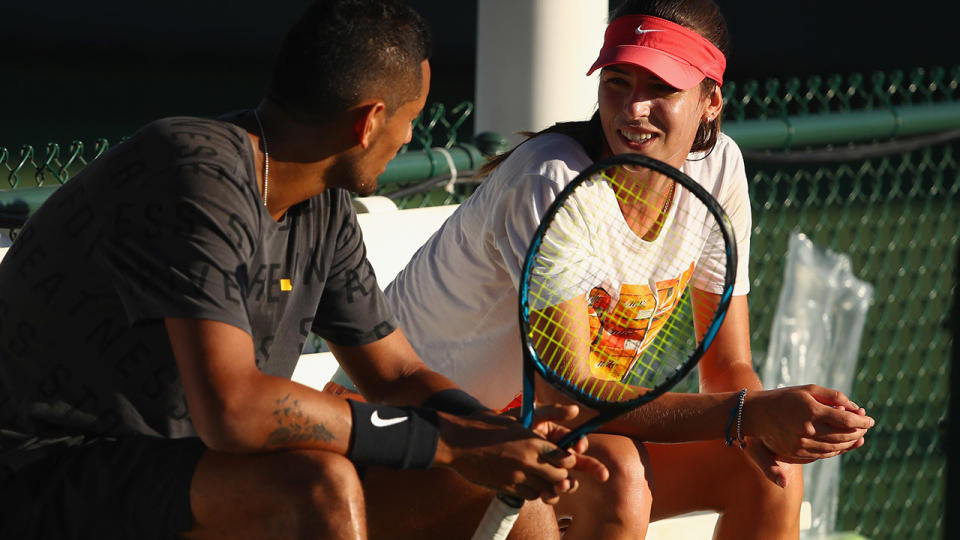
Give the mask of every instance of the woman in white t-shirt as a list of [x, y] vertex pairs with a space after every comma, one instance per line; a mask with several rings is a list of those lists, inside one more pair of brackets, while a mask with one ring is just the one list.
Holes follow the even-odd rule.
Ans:
[[[590, 434], [590, 452], [604, 460], [613, 473], [605, 485], [585, 478], [579, 492], [561, 497], [557, 515], [573, 517], [565, 538], [643, 538], [649, 521], [695, 510], [719, 510], [718, 538], [797, 538], [802, 488], [800, 463], [831, 457], [862, 445], [864, 432], [874, 423], [858, 406], [837, 391], [811, 386], [764, 391], [751, 363], [747, 297], [751, 215], [742, 155], [734, 142], [719, 130], [727, 37], [723, 18], [711, 0], [691, 1], [626, 0], [612, 15], [601, 52], [589, 72], [601, 69], [597, 111], [589, 121], [558, 124], [536, 135], [488, 165], [489, 176], [419, 251], [385, 291], [408, 338], [426, 363], [496, 410], [519, 404], [522, 365], [517, 313], [519, 276], [526, 251], [541, 217], [563, 187], [583, 169], [605, 155], [634, 152], [664, 161], [697, 180], [720, 201], [733, 222], [740, 258], [733, 297], [726, 319], [706, 357], [699, 364], [700, 394], [669, 393], [608, 425], [604, 433]], [[543, 383], [537, 387], [537, 401], [549, 403], [566, 399]], [[741, 443], [731, 445], [730, 413], [742, 415]], [[693, 301], [716, 294], [707, 286], [698, 287]], [[665, 195], [662, 206], [668, 217], [677, 202]], [[687, 279], [680, 268], [676, 279]]]

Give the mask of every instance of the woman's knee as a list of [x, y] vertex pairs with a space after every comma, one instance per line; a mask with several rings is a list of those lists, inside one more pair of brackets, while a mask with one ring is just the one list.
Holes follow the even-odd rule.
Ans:
[[731, 467], [728, 479], [729, 492], [732, 496], [729, 503], [733, 505], [739, 505], [748, 501], [753, 508], [788, 515], [798, 513], [803, 497], [803, 475], [801, 465], [793, 464], [780, 464], [787, 481], [785, 488], [776, 484], [749, 462], [746, 467], [748, 474], [737, 474], [736, 469]]
[[802, 466], [798, 464], [786, 464], [784, 467], [784, 473], [787, 479], [787, 485], [782, 490], [781, 501], [791, 510], [795, 509], [798, 511], [803, 499], [804, 493], [804, 483]]
[[600, 486], [611, 509], [617, 508], [634, 510], [650, 505], [652, 480], [649, 455], [643, 444], [625, 436], [601, 434], [590, 435], [590, 447], [588, 452], [606, 465], [610, 472], [609, 480]]
[[603, 434], [595, 434], [590, 436], [590, 446], [587, 453], [595, 457], [604, 463], [610, 471], [612, 479], [616, 478], [624, 480], [629, 479], [631, 483], [640, 482], [645, 483], [649, 482], [650, 466], [649, 454], [643, 444], [626, 436]]
[[604, 434], [590, 434], [590, 447], [588, 453], [605, 464], [611, 473], [609, 479], [603, 483], [587, 479], [576, 493], [562, 498], [557, 515], [573, 517], [572, 521], [564, 537], [577, 538], [614, 537], [639, 538], [645, 534], [652, 502], [650, 487], [649, 456], [644, 446], [628, 437]]

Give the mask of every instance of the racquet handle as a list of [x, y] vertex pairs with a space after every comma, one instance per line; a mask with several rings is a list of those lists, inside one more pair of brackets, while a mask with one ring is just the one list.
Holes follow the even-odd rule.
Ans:
[[520, 498], [502, 494], [498, 494], [491, 502], [471, 540], [506, 540], [517, 518], [524, 501]]

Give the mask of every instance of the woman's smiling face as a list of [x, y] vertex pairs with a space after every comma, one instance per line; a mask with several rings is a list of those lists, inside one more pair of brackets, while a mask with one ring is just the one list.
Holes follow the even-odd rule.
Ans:
[[600, 78], [598, 97], [599, 111], [605, 137], [612, 153], [636, 153], [660, 160], [679, 168], [688, 155], [701, 122], [718, 114], [723, 101], [718, 87], [712, 95], [704, 95], [699, 84], [686, 90], [678, 90], [647, 69], [630, 64], [615, 64], [603, 68]]

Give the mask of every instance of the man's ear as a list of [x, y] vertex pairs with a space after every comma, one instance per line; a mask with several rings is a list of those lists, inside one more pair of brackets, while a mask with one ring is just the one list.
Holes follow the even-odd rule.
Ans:
[[382, 125], [386, 117], [386, 105], [381, 100], [366, 104], [362, 105], [356, 108], [357, 114], [354, 121], [354, 133], [356, 138], [356, 142], [363, 148], [367, 148], [372, 142], [373, 135]]

